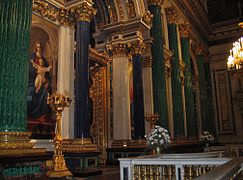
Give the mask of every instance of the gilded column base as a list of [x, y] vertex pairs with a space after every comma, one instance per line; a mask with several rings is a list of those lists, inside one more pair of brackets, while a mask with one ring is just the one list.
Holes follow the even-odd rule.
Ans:
[[97, 151], [98, 149], [96, 144], [92, 143], [91, 138], [79, 138], [81, 139], [77, 138], [79, 139], [69, 139], [63, 140], [62, 144], [63, 150], [63, 152], [84, 152]]
[[28, 153], [44, 153], [46, 149], [42, 148], [33, 148], [34, 146], [34, 144], [30, 143], [29, 135], [30, 137], [31, 133], [29, 132], [0, 132], [0, 155], [10, 155]]
[[137, 140], [113, 140], [112, 144], [112, 148], [145, 148], [146, 146], [146, 140], [144, 139], [141, 139]]

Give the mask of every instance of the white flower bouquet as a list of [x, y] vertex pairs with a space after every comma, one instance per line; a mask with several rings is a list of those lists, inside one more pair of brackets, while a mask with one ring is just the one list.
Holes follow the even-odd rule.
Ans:
[[157, 125], [156, 125], [154, 129], [152, 129], [151, 133], [150, 133], [147, 135], [145, 135], [146, 139], [148, 145], [154, 147], [162, 147], [167, 148], [171, 142], [169, 133], [168, 132], [166, 129]]
[[206, 143], [210, 143], [214, 141], [214, 136], [210, 133], [208, 132], [210, 131], [205, 130], [207, 131], [203, 131], [203, 132], [200, 138], [201, 138], [202, 141]]

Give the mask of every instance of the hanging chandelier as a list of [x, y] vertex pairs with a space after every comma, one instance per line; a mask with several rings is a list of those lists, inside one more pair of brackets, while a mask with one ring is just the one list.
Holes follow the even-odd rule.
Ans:
[[[227, 61], [227, 66], [229, 70], [236, 70], [243, 69], [243, 36], [241, 36], [241, 38], [237, 39], [239, 40], [233, 43], [233, 47], [230, 51], [230, 54]], [[241, 28], [243, 28], [243, 18], [241, 14], [241, 12], [242, 10], [240, 1], [238, 0], [239, 14], [239, 21], [238, 26]]]
[[227, 66], [229, 70], [233, 70], [242, 69], [243, 67], [243, 35], [242, 37], [238, 39], [239, 40], [233, 43], [233, 47], [230, 51], [230, 54], [228, 58], [227, 65]]

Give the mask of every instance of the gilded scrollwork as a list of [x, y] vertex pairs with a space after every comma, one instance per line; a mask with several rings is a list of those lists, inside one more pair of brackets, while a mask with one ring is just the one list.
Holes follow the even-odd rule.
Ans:
[[57, 21], [58, 9], [46, 2], [42, 0], [33, 0], [32, 11], [37, 13], [41, 15], [43, 17], [48, 19], [52, 21]]
[[84, 2], [78, 6], [68, 9], [69, 8], [57, 8], [45, 1], [41, 0], [33, 0], [33, 2], [32, 11], [38, 14], [43, 17], [48, 19], [51, 21], [60, 23], [60, 25], [67, 25], [71, 26], [72, 25], [77, 21], [85, 21], [90, 22], [90, 21], [95, 15], [97, 11], [97, 10], [92, 7], [92, 5], [91, 5], [86, 2]]

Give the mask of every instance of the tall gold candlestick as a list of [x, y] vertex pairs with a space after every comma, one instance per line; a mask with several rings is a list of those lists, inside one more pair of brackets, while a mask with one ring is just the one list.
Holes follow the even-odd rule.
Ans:
[[54, 140], [54, 148], [53, 163], [51, 171], [47, 172], [47, 175], [51, 177], [55, 177], [72, 176], [72, 174], [68, 169], [66, 165], [64, 157], [62, 151], [62, 144], [61, 125], [62, 113], [65, 107], [69, 107], [71, 100], [68, 96], [65, 96], [61, 94], [55, 93], [54, 93], [51, 95], [48, 94], [47, 103], [52, 109], [56, 114], [56, 120], [57, 126], [55, 135]]

